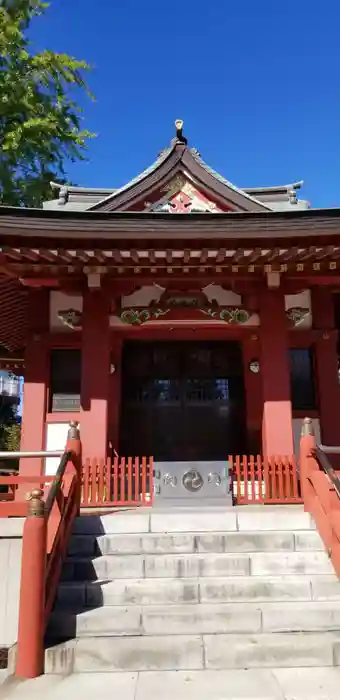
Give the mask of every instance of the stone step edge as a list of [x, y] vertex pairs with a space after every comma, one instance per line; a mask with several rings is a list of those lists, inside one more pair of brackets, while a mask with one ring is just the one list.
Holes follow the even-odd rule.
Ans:
[[299, 535], [308, 534], [317, 530], [307, 527], [303, 529], [292, 528], [291, 530], [274, 529], [270, 530], [265, 529], [249, 530], [210, 530], [204, 531], [194, 530], [154, 532], [150, 531], [146, 532], [108, 532], [97, 533], [85, 532], [84, 533], [72, 532], [71, 538], [86, 538], [91, 537], [96, 539], [100, 538], [111, 537], [127, 538], [144, 537], [152, 538], [184, 536], [206, 536], [215, 535], [232, 536], [237, 535], [241, 536], [254, 535], [283, 535], [294, 534]]
[[[100, 610], [106, 609], [106, 615], [117, 615], [122, 612], [128, 614], [133, 612], [140, 617], [141, 636], [169, 636], [168, 632], [150, 632], [143, 629], [143, 617], [149, 613], [161, 616], [168, 614], [183, 614], [184, 618], [179, 624], [185, 624], [185, 613], [200, 616], [212, 614], [218, 609], [219, 613], [238, 615], [240, 607], [248, 614], [260, 613], [261, 628], [254, 633], [258, 634], [279, 633], [280, 629], [273, 629], [263, 628], [264, 623], [263, 616], [279, 612], [293, 615], [298, 614], [306, 616], [307, 622], [302, 623], [299, 630], [293, 629], [281, 630], [282, 633], [309, 632], [329, 632], [340, 631], [340, 621], [331, 629], [326, 629], [319, 625], [314, 630], [308, 626], [308, 615], [319, 614], [327, 615], [340, 613], [340, 601], [318, 601], [308, 600], [301, 608], [301, 601], [295, 602], [278, 601], [242, 602], [228, 602], [219, 604], [211, 602], [175, 603], [168, 603], [149, 605], [141, 604], [119, 605], [82, 608], [74, 610], [59, 606], [53, 610], [50, 616], [47, 629], [50, 637], [58, 639], [58, 633], [54, 635], [53, 626], [58, 627], [71, 621], [75, 621], [83, 615], [90, 621], [95, 619], [100, 625], [101, 617]], [[113, 629], [104, 633], [94, 636], [123, 636]], [[75, 632], [78, 637], [93, 636], [85, 631]], [[174, 634], [185, 635], [186, 631], [171, 632], [170, 637]], [[230, 634], [240, 633], [251, 634], [251, 631], [238, 632], [234, 629]], [[131, 636], [127, 629], [126, 636]], [[107, 609], [112, 608], [111, 613]], [[325, 626], [329, 623], [325, 620]], [[226, 629], [225, 634], [230, 633]]]
[[[340, 642], [340, 633], [334, 632], [302, 632], [278, 633], [274, 632], [259, 634], [213, 634], [169, 635], [165, 638], [155, 634], [154, 640], [172, 639], [175, 647], [181, 645], [200, 642], [202, 656], [202, 665], [198, 670], [218, 670], [210, 665], [206, 666], [204, 649], [209, 641], [218, 639], [227, 640], [229, 644], [233, 641], [247, 643], [265, 639], [267, 644], [281, 638], [285, 642], [290, 641], [293, 649], [294, 640], [303, 638], [307, 646], [310, 640], [317, 640], [319, 648], [324, 651], [328, 647], [332, 661], [328, 665], [323, 663], [323, 667], [340, 666], [340, 657], [336, 658], [336, 648]], [[112, 640], [113, 644], [120, 643], [122, 639], [128, 639], [129, 643], [144, 644], [139, 640], [146, 640], [144, 635], [132, 635], [128, 637], [97, 637], [92, 634], [87, 637], [69, 640], [45, 648], [45, 673], [53, 673], [57, 675], [64, 675], [73, 673], [75, 660], [78, 646], [80, 655], [82, 651], [82, 642], [88, 643], [93, 641], [94, 646], [96, 639]], [[97, 672], [103, 672], [119, 673], [123, 670], [130, 670], [132, 669], [112, 669], [104, 668]], [[260, 668], [272, 668], [265, 664], [250, 664], [249, 669]], [[320, 667], [320, 662], [315, 664], [301, 665], [295, 668]], [[221, 670], [226, 669], [230, 670], [241, 667], [227, 665], [219, 666]], [[279, 668], [286, 668], [291, 667], [288, 663], [287, 667], [283, 665]], [[273, 663], [273, 668], [278, 668], [277, 663]], [[166, 668], [157, 670], [179, 670]], [[57, 669], [60, 663], [60, 670]], [[180, 670], [185, 670], [182, 666]], [[136, 668], [136, 672], [140, 670]]]
[[340, 587], [340, 581], [335, 574], [316, 573], [308, 574], [304, 573], [300, 574], [289, 573], [274, 575], [267, 574], [255, 575], [251, 574], [235, 576], [231, 575], [212, 576], [174, 577], [128, 577], [110, 578], [90, 580], [81, 580], [61, 581], [58, 588], [68, 588], [70, 589], [85, 586], [96, 587], [118, 582], [122, 586], [136, 585], [141, 582], [156, 583], [162, 582], [170, 584], [174, 583], [197, 584], [217, 581], [222, 582], [240, 584], [238, 583], [243, 582], [282, 583], [290, 584], [298, 582], [308, 582], [310, 583], [323, 581], [327, 583], [330, 582], [339, 582]]
[[[220, 531], [209, 533], [169, 533], [161, 534], [157, 533], [129, 534], [73, 535], [71, 539], [74, 551], [68, 551], [67, 556], [69, 560], [82, 556], [91, 557], [112, 554], [116, 556], [142, 555], [187, 554], [200, 553], [244, 553], [289, 552], [293, 551], [300, 552], [315, 552], [324, 550], [324, 545], [319, 535], [311, 530], [297, 532], [281, 531], [240, 532], [228, 533]], [[260, 541], [258, 548], [255, 542], [253, 547], [243, 545], [241, 541], [258, 537], [264, 541], [274, 539], [272, 546], [262, 549]], [[143, 547], [144, 542], [156, 542], [164, 540], [163, 551], [156, 550], [152, 551]], [[311, 546], [304, 546], [299, 544], [298, 538], [308, 537], [312, 531], [317, 541]], [[107, 552], [100, 550], [106, 547], [106, 543], [112, 541], [113, 546], [125, 539], [119, 551]], [[92, 543], [85, 555], [81, 550], [81, 543], [84, 543], [84, 538]], [[174, 551], [178, 540], [187, 538], [187, 545], [182, 543], [183, 551]], [[288, 538], [287, 546], [281, 546], [274, 538], [284, 538]], [[209, 549], [204, 548], [204, 540], [211, 540]], [[135, 547], [131, 548], [129, 541], [136, 542]], [[217, 541], [214, 545], [212, 541], [215, 537]], [[79, 550], [77, 551], [77, 541], [79, 541]], [[234, 537], [234, 541], [229, 542]]]
[[212, 534], [239, 535], [260, 534], [265, 533], [269, 535], [276, 533], [304, 533], [317, 532], [316, 526], [312, 518], [310, 523], [304, 523], [302, 527], [294, 523], [294, 513], [289, 527], [276, 526], [270, 528], [260, 524], [253, 528], [246, 528], [240, 527], [237, 519], [234, 528], [230, 528], [227, 523], [221, 528], [216, 528], [196, 529], [197, 526], [193, 528], [173, 529], [169, 527], [162, 529], [140, 529], [123, 531], [119, 529], [115, 530], [102, 530], [101, 532], [88, 530], [79, 530], [75, 529], [72, 533], [71, 537], [91, 537], [95, 538], [104, 537], [112, 537], [116, 536], [127, 537], [139, 536], [148, 537], [174, 536], [181, 535], [208, 535]]
[[54, 609], [50, 615], [53, 616], [60, 613], [63, 615], [78, 615], [101, 610], [105, 607], [126, 611], [140, 609], [141, 611], [158, 608], [160, 610], [168, 610], [181, 608], [191, 610], [194, 608], [213, 608], [218, 606], [224, 609], [243, 606], [246, 610], [259, 609], [263, 607], [270, 608], [285, 608], [290, 609], [295, 607], [301, 611], [301, 602], [304, 606], [303, 609], [309, 611], [313, 608], [318, 607], [328, 609], [340, 609], [340, 598], [333, 600], [319, 600], [273, 601], [242, 601], [220, 602], [217, 603], [204, 601], [170, 603], [140, 604], [142, 603], [130, 604], [120, 604], [103, 606], [83, 607], [73, 611], [58, 605], [58, 610]]
[[84, 556], [67, 556], [64, 561], [64, 564], [79, 564], [90, 563], [97, 560], [116, 559], [120, 560], [125, 559], [130, 559], [134, 560], [137, 558], [143, 559], [154, 558], [160, 559], [175, 560], [179, 558], [186, 558], [195, 559], [207, 557], [224, 558], [228, 559], [239, 558], [243, 559], [262, 556], [268, 558], [278, 554], [289, 557], [293, 555], [297, 555], [309, 557], [313, 555], [324, 555], [329, 558], [325, 549], [307, 549], [305, 550], [294, 550], [236, 551], [221, 552], [207, 551], [181, 552], [167, 552], [158, 553], [148, 552], [128, 553], [124, 552], [120, 553], [108, 553]]
[[[82, 518], [75, 525], [74, 534], [133, 534], [145, 533], [166, 534], [192, 531], [198, 528], [198, 532], [211, 532], [216, 531], [216, 526], [212, 527], [209, 522], [204, 527], [203, 518], [205, 523], [211, 517], [215, 516], [215, 521], [219, 518], [223, 523], [222, 527], [225, 532], [257, 531], [262, 530], [270, 532], [275, 530], [298, 531], [311, 530], [315, 529], [315, 525], [310, 515], [303, 511], [303, 506], [298, 510], [291, 506], [278, 506], [276, 510], [269, 510], [262, 506], [258, 507], [244, 506], [237, 510], [233, 507], [229, 509], [223, 508], [219, 511], [215, 509], [209, 511], [195, 510], [190, 511], [169, 509], [169, 511], [160, 511], [154, 510], [148, 513], [130, 513], [127, 518], [125, 513], [126, 525], [129, 521], [129, 526], [125, 527], [121, 517], [119, 523], [117, 514], [93, 517], [106, 518], [102, 525], [102, 532], [98, 532], [97, 525], [93, 524], [94, 531], [91, 532], [91, 524], [90, 519]], [[289, 521], [280, 526], [270, 522], [271, 517], [274, 521], [276, 515], [281, 519], [282, 514]], [[254, 526], [243, 521], [252, 514], [257, 521]], [[191, 517], [196, 524], [199, 517], [202, 521], [197, 525], [192, 526], [187, 522]], [[115, 517], [117, 517], [116, 530], [113, 522]], [[183, 523], [178, 522], [183, 515]]]
[[[202, 592], [206, 603], [217, 604], [252, 603], [271, 602], [275, 603], [286, 602], [297, 602], [301, 604], [312, 602], [330, 602], [340, 600], [340, 584], [335, 574], [302, 575], [270, 576], [215, 577], [177, 578], [153, 578], [149, 579], [139, 578], [132, 579], [124, 578], [112, 580], [102, 579], [91, 581], [64, 582], [60, 584], [55, 607], [69, 612], [82, 606], [87, 610], [99, 607], [115, 607], [122, 604], [119, 596], [129, 595], [129, 589], [135, 592], [135, 602], [129, 602], [128, 605], [141, 605], [139, 596], [151, 596], [158, 586], [162, 585], [162, 590], [167, 589], [177, 598], [173, 604], [183, 604], [183, 596], [188, 585], [193, 592], [193, 601], [185, 600], [187, 604], [194, 605], [201, 600]], [[208, 599], [204, 592], [206, 586], [239, 586], [242, 580], [243, 591], [240, 599], [233, 599], [232, 592], [224, 597], [222, 593]], [[260, 586], [269, 586], [269, 594], [255, 597], [247, 591], [248, 587], [252, 590], [254, 583]], [[108, 589], [108, 600], [105, 600], [105, 587], [112, 584], [112, 595], [116, 597], [116, 602], [110, 601], [110, 590]], [[292, 596], [286, 597], [292, 587], [297, 585], [301, 586], [300, 591], [296, 597]], [[172, 604], [166, 600], [158, 599], [153, 605]], [[101, 598], [98, 606], [91, 601], [96, 600], [96, 590]], [[279, 595], [275, 590], [277, 585], [283, 592]], [[317, 585], [322, 585], [318, 593]], [[332, 592], [335, 586], [339, 591]], [[274, 591], [271, 597], [271, 586]]]
[[[249, 639], [267, 638], [268, 642], [269, 640], [281, 637], [285, 639], [291, 638], [293, 639], [305, 637], [306, 639], [311, 638], [318, 638], [322, 642], [340, 644], [340, 631], [334, 630], [332, 631], [311, 631], [267, 632], [251, 633], [247, 632], [243, 633], [207, 633], [185, 634], [181, 635], [175, 634], [151, 634], [147, 636], [161, 639], [165, 637], [177, 639], [179, 637], [183, 636], [188, 639], [195, 639], [200, 638], [202, 642], [206, 639], [213, 639], [217, 637], [222, 637], [228, 639], [233, 638], [241, 641]], [[55, 644], [55, 648], [64, 646], [71, 647], [76, 647], [82, 639], [74, 638], [61, 643]], [[109, 637], [106, 635], [97, 635], [93, 634], [86, 637], [86, 639], [106, 639], [119, 640], [123, 637], [113, 635]], [[129, 639], [140, 640], [144, 635], [129, 635]], [[45, 649], [47, 651], [54, 648], [50, 646]]]

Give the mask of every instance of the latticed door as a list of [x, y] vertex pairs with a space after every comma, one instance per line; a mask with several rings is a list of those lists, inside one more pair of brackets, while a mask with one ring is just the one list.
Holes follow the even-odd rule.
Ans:
[[241, 450], [244, 438], [244, 419], [243, 402], [244, 398], [242, 361], [240, 349], [237, 343], [179, 342], [157, 343], [145, 342], [132, 342], [125, 345], [123, 357], [122, 413], [121, 452], [127, 454], [151, 454], [158, 460], [191, 460], [224, 459], [228, 453]]

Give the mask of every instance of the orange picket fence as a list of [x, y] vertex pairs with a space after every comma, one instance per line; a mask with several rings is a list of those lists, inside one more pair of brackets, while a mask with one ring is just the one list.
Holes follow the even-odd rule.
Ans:
[[[80, 507], [92, 508], [97, 507], [148, 506], [152, 505], [153, 499], [153, 459], [145, 457], [120, 457], [116, 456], [113, 460], [109, 459], [86, 459], [83, 464], [81, 472], [81, 486]], [[27, 500], [16, 500], [16, 491], [20, 485], [28, 490], [34, 486], [42, 488], [47, 496], [50, 483], [54, 480], [54, 476], [21, 476], [17, 474], [0, 476], [0, 517], [17, 516], [26, 516], [28, 507]]]
[[[153, 457], [121, 457], [117, 455], [112, 459], [86, 459], [83, 463], [81, 473], [81, 490], [80, 503], [82, 508], [138, 506], [152, 505], [154, 488]], [[229, 464], [233, 502], [238, 505], [259, 503], [285, 504], [302, 502], [299, 474], [295, 457], [274, 457], [266, 459], [260, 456], [229, 456]], [[15, 500], [16, 490], [21, 483], [38, 485], [48, 492], [48, 482], [53, 481], [53, 477], [23, 477], [16, 475], [0, 476], [0, 487], [7, 490], [0, 494], [0, 517], [11, 515], [25, 515], [27, 511], [27, 503]]]
[[153, 459], [145, 457], [120, 457], [116, 455], [114, 459], [100, 460], [94, 459], [85, 461], [82, 472], [81, 507], [111, 507], [152, 505], [153, 497]]
[[238, 456], [229, 456], [233, 500], [236, 505], [242, 505], [258, 503], [287, 504], [301, 503], [302, 499], [297, 464], [294, 456], [264, 458], [260, 456]]

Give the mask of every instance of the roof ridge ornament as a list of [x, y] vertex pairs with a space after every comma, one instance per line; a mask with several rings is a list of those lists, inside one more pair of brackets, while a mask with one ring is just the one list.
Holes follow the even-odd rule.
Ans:
[[190, 151], [195, 158], [196, 156], [196, 159], [200, 159], [201, 158], [201, 154], [197, 148], [196, 147], [192, 147], [191, 149], [190, 147]]
[[183, 134], [183, 127], [184, 123], [182, 119], [177, 119], [175, 122], [176, 132], [176, 136], [173, 142], [174, 145], [178, 144], [182, 144], [187, 145], [187, 140], [185, 136]]

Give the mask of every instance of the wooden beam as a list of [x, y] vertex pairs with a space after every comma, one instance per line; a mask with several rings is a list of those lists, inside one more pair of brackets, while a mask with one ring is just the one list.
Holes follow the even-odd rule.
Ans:
[[115, 262], [119, 264], [120, 266], [123, 262], [123, 259], [121, 253], [118, 249], [114, 249], [112, 252], [112, 256]]
[[22, 257], [23, 257], [30, 261], [34, 263], [39, 261], [40, 259], [40, 255], [36, 251], [31, 249], [32, 248], [21, 248], [20, 250]]
[[208, 250], [207, 248], [203, 248], [201, 252], [201, 254], [199, 260], [200, 264], [206, 264], [208, 260]]
[[14, 278], [17, 276], [13, 273], [14, 272], [10, 270], [8, 260], [7, 262], [6, 256], [2, 253], [0, 253], [0, 274], [2, 274], [6, 276], [6, 277], [10, 277]]
[[252, 264], [258, 260], [260, 257], [261, 259], [262, 252], [262, 248], [255, 248], [252, 252], [247, 258], [247, 264]]
[[297, 255], [299, 251], [299, 249], [296, 245], [295, 247], [289, 248], [283, 253], [280, 255], [276, 261], [278, 263], [288, 262], [289, 261]]
[[316, 274], [312, 276], [310, 272], [303, 273], [298, 276], [291, 276], [289, 281], [296, 283], [299, 282], [299, 283], [308, 284], [311, 286], [335, 286], [340, 288], [340, 278], [339, 271], [338, 271], [332, 275], [327, 276], [325, 275], [320, 275]]
[[264, 256], [263, 257], [261, 260], [261, 263], [263, 260], [264, 264], [268, 262], [276, 261], [280, 254], [280, 250], [282, 250], [278, 247], [276, 247]]
[[56, 278], [45, 279], [37, 277], [30, 278], [29, 276], [25, 278], [21, 278], [20, 281], [23, 286], [33, 288], [39, 288], [43, 287], [52, 288], [59, 288], [60, 284], [58, 279]]
[[[41, 249], [39, 250], [40, 256], [40, 260], [44, 261], [46, 260], [51, 263], [57, 264], [61, 262], [59, 259], [58, 254], [57, 254], [51, 250], [47, 249]], [[73, 261], [77, 258], [74, 258], [72, 262], [75, 262]]]
[[130, 256], [132, 260], [135, 265], [139, 265], [140, 263], [140, 259], [138, 253], [136, 249], [131, 249], [130, 252]]
[[78, 250], [77, 248], [76, 253], [76, 255], [74, 259], [74, 264], [76, 264], [80, 261], [84, 263], [88, 263], [90, 259], [90, 258], [87, 253], [83, 250]]
[[320, 251], [315, 255], [315, 260], [320, 260], [327, 257], [331, 257], [334, 252], [337, 248], [333, 245], [328, 245]]
[[16, 261], [22, 261], [22, 257], [21, 252], [12, 248], [4, 246], [2, 249], [3, 254], [8, 258], [9, 258]]
[[74, 256], [68, 251], [64, 249], [58, 249], [57, 251], [58, 257], [65, 261], [69, 263], [73, 263], [76, 259], [76, 256]]
[[167, 264], [171, 265], [173, 262], [173, 256], [172, 251], [171, 249], [167, 249], [166, 252], [166, 260]]
[[333, 260], [337, 260], [340, 256], [340, 248], [336, 248], [338, 249], [334, 249], [331, 255], [330, 254], [331, 261]]
[[316, 253], [317, 255], [317, 247], [315, 246], [310, 246], [304, 250], [300, 253], [299, 253], [295, 256], [295, 260], [299, 262], [307, 260], [313, 257], [315, 258]]
[[106, 264], [108, 261], [107, 257], [103, 251], [96, 249], [94, 251], [94, 255], [97, 261], [101, 264]]
[[226, 255], [226, 249], [224, 248], [219, 248], [217, 254], [215, 261], [217, 265], [222, 264], [220, 263], [224, 262]]
[[233, 264], [237, 264], [241, 262], [242, 261], [243, 263], [244, 253], [245, 252], [243, 248], [239, 248], [241, 249], [237, 249], [234, 254], [230, 259], [230, 263]]

